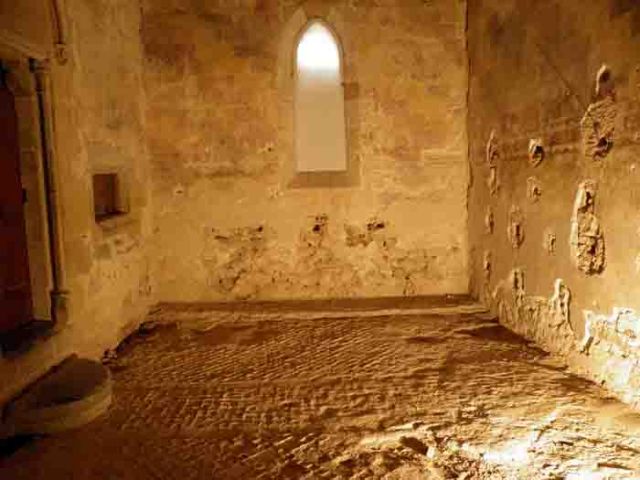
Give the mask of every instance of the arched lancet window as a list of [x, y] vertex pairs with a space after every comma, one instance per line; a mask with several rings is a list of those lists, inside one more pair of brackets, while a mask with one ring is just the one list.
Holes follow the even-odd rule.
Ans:
[[305, 29], [299, 39], [296, 52], [295, 133], [296, 157], [296, 168], [298, 172], [347, 171], [345, 116], [341, 50], [336, 37], [321, 21], [313, 21]]

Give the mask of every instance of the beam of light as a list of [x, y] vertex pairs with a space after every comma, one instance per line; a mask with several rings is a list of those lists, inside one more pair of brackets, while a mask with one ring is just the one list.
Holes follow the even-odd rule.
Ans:
[[297, 52], [297, 65], [299, 71], [329, 72], [338, 73], [340, 68], [340, 55], [338, 47], [332, 34], [324, 26], [319, 23], [314, 23], [304, 33], [298, 45]]

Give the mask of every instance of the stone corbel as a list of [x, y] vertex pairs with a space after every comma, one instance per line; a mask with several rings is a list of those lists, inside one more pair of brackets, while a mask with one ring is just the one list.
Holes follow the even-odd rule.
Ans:
[[54, 38], [54, 55], [59, 65], [65, 65], [68, 61], [68, 49], [65, 32], [65, 26], [62, 15], [63, 9], [62, 0], [50, 0], [52, 18], [52, 22]]

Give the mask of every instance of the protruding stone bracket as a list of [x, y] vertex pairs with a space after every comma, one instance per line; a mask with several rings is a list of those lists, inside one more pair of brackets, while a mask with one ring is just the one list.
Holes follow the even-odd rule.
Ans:
[[543, 246], [548, 255], [555, 255], [557, 242], [557, 238], [556, 233], [550, 230], [546, 230], [544, 234], [544, 241]]
[[597, 73], [596, 80], [596, 87], [595, 92], [596, 98], [601, 99], [608, 96], [615, 96], [615, 87], [614, 82], [613, 75], [609, 66], [605, 64], [603, 64]]
[[490, 205], [487, 208], [484, 221], [485, 227], [485, 233], [489, 235], [492, 235], [494, 231], [495, 225], [495, 219], [493, 211]]
[[62, 0], [50, 0], [50, 4], [54, 36], [54, 54], [58, 64], [63, 65], [67, 63], [69, 58], [65, 30], [64, 20], [62, 14], [63, 9], [62, 6]]
[[486, 147], [486, 161], [489, 166], [493, 166], [497, 165], [500, 155], [496, 132], [492, 130], [488, 139]]
[[531, 203], [537, 203], [542, 195], [542, 188], [539, 181], [536, 177], [529, 177], [527, 180], [527, 197]]
[[542, 139], [538, 138], [534, 139], [531, 139], [529, 143], [528, 154], [529, 152], [529, 161], [532, 166], [536, 167], [544, 160], [545, 156], [545, 150]]
[[519, 207], [515, 206], [512, 206], [509, 213], [509, 217], [507, 233], [510, 242], [513, 248], [516, 249], [520, 247], [524, 241], [525, 236], [524, 229], [524, 217]]
[[496, 196], [498, 193], [500, 187], [498, 175], [498, 167], [495, 165], [489, 167], [489, 175], [487, 180], [487, 184], [491, 196]]
[[617, 114], [615, 88], [612, 74], [608, 66], [603, 65], [598, 72], [596, 79], [595, 96], [595, 100], [589, 105], [581, 122], [583, 145], [585, 155], [596, 160], [606, 157], [613, 147], [614, 139], [615, 126]]
[[483, 257], [483, 265], [484, 279], [487, 286], [490, 282], [492, 273], [492, 255], [491, 251], [485, 251]]

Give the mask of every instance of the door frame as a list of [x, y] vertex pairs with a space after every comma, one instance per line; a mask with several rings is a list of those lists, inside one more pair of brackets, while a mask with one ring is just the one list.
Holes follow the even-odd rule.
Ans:
[[[26, 114], [31, 118], [23, 118], [22, 122], [28, 122], [31, 135], [35, 140], [35, 153], [37, 168], [29, 173], [38, 177], [30, 179], [38, 185], [38, 209], [30, 212], [25, 209], [25, 216], [30, 215], [30, 221], [40, 222], [42, 239], [39, 244], [43, 251], [34, 252], [34, 242], [27, 246], [29, 258], [38, 257], [45, 265], [40, 265], [39, 274], [31, 268], [31, 275], [41, 275], [37, 282], [31, 281], [32, 285], [37, 284], [38, 291], [31, 292], [34, 298], [39, 294], [40, 304], [34, 309], [36, 320], [48, 321], [57, 328], [66, 325], [68, 318], [68, 292], [66, 288], [66, 277], [64, 257], [64, 248], [61, 213], [59, 207], [61, 198], [60, 185], [57, 173], [56, 149], [54, 143], [54, 113], [50, 62], [47, 53], [15, 39], [0, 35], [0, 59], [12, 59], [27, 66], [28, 78], [22, 68], [19, 76], [8, 73], [10, 89], [18, 89], [31, 99], [29, 107], [18, 112], [18, 123]], [[20, 156], [21, 167], [23, 167], [24, 155]]]
[[27, 204], [27, 188], [25, 184], [25, 177], [37, 177], [24, 173], [24, 161], [25, 153], [22, 147], [26, 137], [18, 119], [18, 105], [16, 101], [16, 89], [11, 87], [5, 65], [0, 60], [0, 95], [2, 99], [2, 113], [3, 123], [1, 127], [7, 143], [3, 149], [6, 155], [2, 160], [2, 190], [3, 202], [2, 209], [7, 215], [3, 222], [2, 244], [3, 252], [4, 269], [8, 275], [3, 275], [2, 284], [3, 294], [2, 307], [7, 309], [2, 313], [0, 334], [5, 334], [22, 328], [33, 320], [37, 301], [32, 294], [34, 282], [39, 279], [31, 273], [32, 258], [29, 257], [29, 236], [36, 236], [33, 227], [34, 222], [30, 222], [32, 229], [28, 236], [26, 212], [35, 208], [37, 217], [37, 203]]

